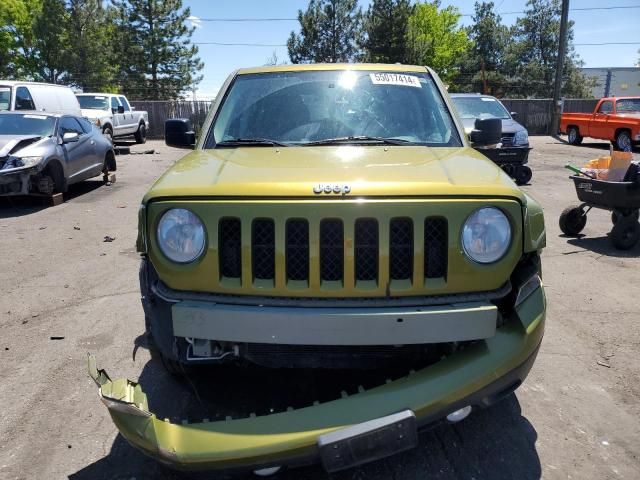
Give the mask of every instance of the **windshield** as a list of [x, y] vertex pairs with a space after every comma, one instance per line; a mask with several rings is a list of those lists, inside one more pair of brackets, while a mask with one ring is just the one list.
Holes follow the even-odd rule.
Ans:
[[496, 98], [482, 97], [452, 97], [452, 100], [461, 118], [465, 119], [486, 118], [492, 118], [509, 119], [510, 115], [503, 105]]
[[430, 75], [423, 73], [381, 73], [373, 71], [325, 71], [286, 72], [240, 75], [235, 80], [225, 98], [213, 126], [213, 135], [207, 144], [244, 140], [244, 145], [256, 140], [275, 142], [290, 145], [298, 145], [339, 142], [356, 143], [386, 139], [398, 140], [398, 144], [421, 144], [439, 146], [462, 146], [451, 117]]
[[0, 111], [7, 110], [9, 110], [10, 107], [11, 91], [10, 87], [1, 87], [0, 85]]
[[82, 96], [77, 96], [81, 109], [93, 109], [108, 110], [107, 96], [94, 96], [80, 95]]
[[52, 136], [55, 124], [55, 118], [47, 116], [34, 114], [2, 114], [0, 117], [0, 135], [25, 135]]
[[616, 109], [617, 113], [634, 112], [640, 112], [640, 98], [634, 98], [630, 99], [624, 99], [616, 101]]

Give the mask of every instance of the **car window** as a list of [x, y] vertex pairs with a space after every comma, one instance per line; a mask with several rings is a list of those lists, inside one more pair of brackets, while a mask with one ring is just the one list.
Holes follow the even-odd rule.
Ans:
[[35, 106], [28, 89], [25, 87], [19, 87], [16, 89], [15, 110], [35, 110]]
[[130, 106], [125, 97], [123, 96], [121, 96], [117, 98], [119, 98], [120, 102], [124, 108], [125, 112], [130, 111]]
[[93, 129], [93, 124], [85, 118], [78, 118], [78, 120], [82, 128], [85, 133], [90, 133]]
[[450, 114], [431, 76], [425, 72], [388, 72], [341, 70], [330, 71], [278, 72], [271, 73], [238, 75], [226, 95], [213, 126], [213, 141], [218, 142], [240, 139], [266, 139], [300, 145], [345, 137], [378, 137], [391, 138], [413, 143], [446, 146], [461, 146]]
[[9, 110], [10, 106], [11, 94], [11, 88], [9, 87], [4, 87], [0, 86], [0, 111], [7, 110]]
[[117, 110], [120, 105], [116, 97], [111, 97], [111, 108]]
[[83, 135], [84, 131], [77, 120], [72, 117], [63, 117], [60, 121], [58, 129], [59, 135], [62, 136], [66, 133], [78, 133], [78, 135]]
[[509, 113], [503, 105], [497, 99], [489, 97], [466, 97], [452, 97], [452, 100], [461, 118], [465, 119], [486, 118], [491, 118], [510, 119]]
[[[623, 99], [616, 102], [616, 109], [617, 113], [634, 112], [640, 112], [640, 98], [631, 98], [627, 99]], [[0, 107], [1, 110], [1, 104]]]
[[607, 114], [612, 112], [613, 108], [613, 102], [609, 101], [605, 101], [604, 103], [603, 101], [599, 109], [599, 113]]

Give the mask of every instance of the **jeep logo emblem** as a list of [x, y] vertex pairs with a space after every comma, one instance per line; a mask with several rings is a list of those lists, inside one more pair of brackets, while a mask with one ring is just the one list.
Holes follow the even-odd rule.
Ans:
[[342, 184], [320, 183], [314, 185], [313, 190], [314, 194], [320, 194], [324, 193], [329, 194], [338, 194], [345, 195], [351, 193], [351, 186], [347, 184]]

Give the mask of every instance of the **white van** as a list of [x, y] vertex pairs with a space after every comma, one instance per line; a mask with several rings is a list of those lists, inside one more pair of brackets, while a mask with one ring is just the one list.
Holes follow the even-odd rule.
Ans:
[[81, 116], [80, 105], [71, 88], [64, 86], [44, 83], [0, 80], [0, 111], [5, 110], [32, 110]]

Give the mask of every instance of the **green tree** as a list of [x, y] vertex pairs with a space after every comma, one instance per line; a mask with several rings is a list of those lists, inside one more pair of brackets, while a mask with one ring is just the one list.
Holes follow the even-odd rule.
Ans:
[[408, 58], [407, 51], [407, 31], [408, 21], [413, 9], [409, 0], [373, 0], [364, 17], [364, 26], [365, 38], [363, 44], [365, 60], [370, 62], [385, 63], [407, 63]]
[[28, 68], [35, 79], [51, 83], [59, 83], [64, 75], [68, 63], [65, 55], [70, 49], [69, 38], [66, 34], [65, 29], [69, 16], [65, 5], [64, 0], [42, 0], [41, 8], [36, 11], [32, 11], [33, 24], [32, 29], [33, 33], [32, 44], [25, 48], [30, 51], [25, 52]]
[[[511, 32], [512, 41], [509, 45], [505, 60], [505, 68], [512, 78], [513, 87], [512, 91], [515, 95], [533, 98], [548, 98], [553, 90], [554, 85], [559, 39], [561, 7], [560, 0], [528, 0], [524, 18], [518, 18]], [[579, 69], [583, 64], [572, 45], [573, 35], [573, 22], [569, 21], [567, 29], [567, 46], [562, 75], [563, 80], [561, 95], [569, 97], [589, 97], [593, 83], [584, 76]]]
[[190, 41], [194, 28], [187, 27], [186, 21], [190, 14], [190, 8], [182, 8], [182, 0], [115, 0], [112, 2], [115, 13], [113, 17], [119, 31], [114, 40], [124, 47], [119, 53], [125, 67], [120, 72], [119, 80], [123, 89], [131, 98], [156, 100], [173, 99], [177, 98], [197, 84], [203, 77], [197, 73], [204, 67], [198, 55], [198, 48]]
[[361, 53], [359, 47], [362, 34], [362, 13], [357, 4], [357, 0], [310, 0], [306, 11], [299, 10], [298, 15], [301, 30], [299, 34], [292, 32], [287, 42], [289, 56], [292, 63], [319, 62], [349, 62], [359, 59]]
[[26, 2], [22, 0], [0, 0], [0, 78], [17, 78], [25, 74], [26, 66], [26, 58], [24, 54], [25, 42], [31, 43], [32, 35], [32, 19], [30, 13], [31, 10], [41, 10], [39, 3], [31, 2]]
[[69, 14], [66, 32], [73, 47], [67, 52], [68, 82], [87, 91], [112, 91], [117, 89], [116, 78], [120, 60], [115, 53], [114, 42], [115, 29], [102, 5], [101, 0], [69, 0]]
[[472, 46], [467, 52], [461, 64], [461, 71], [456, 81], [461, 90], [479, 92], [501, 96], [508, 78], [503, 74], [503, 69], [506, 46], [508, 42], [509, 29], [502, 24], [502, 19], [495, 11], [495, 6], [493, 2], [476, 2], [473, 20], [473, 25], [468, 28], [469, 37], [472, 42]]
[[409, 49], [409, 58], [412, 63], [431, 66], [445, 82], [451, 84], [458, 72], [459, 60], [470, 47], [471, 45], [466, 29], [458, 25], [461, 14], [456, 7], [451, 6], [441, 9], [439, 0], [416, 4], [408, 22], [407, 37]]

